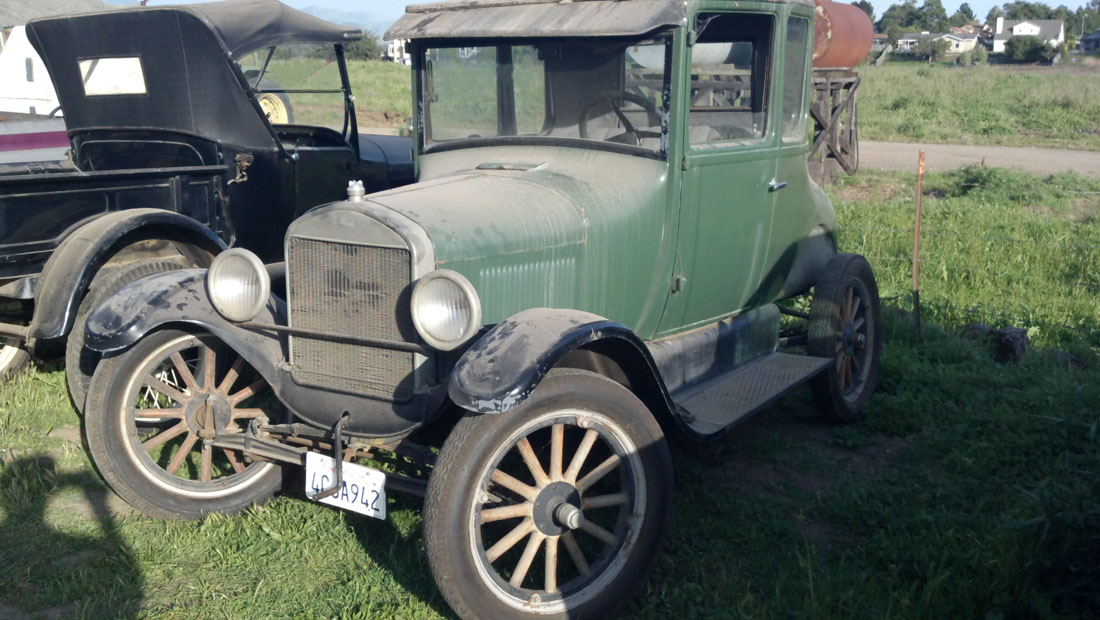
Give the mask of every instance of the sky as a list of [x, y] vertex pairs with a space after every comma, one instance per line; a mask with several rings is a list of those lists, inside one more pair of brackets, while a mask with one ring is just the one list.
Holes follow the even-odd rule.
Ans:
[[[995, 0], [967, 0], [970, 6], [978, 20], [983, 22], [990, 9], [995, 5], [1003, 5], [1003, 2]], [[1089, 0], [1027, 0], [1032, 2], [1040, 1], [1052, 8], [1065, 4], [1070, 10], [1075, 10], [1086, 4]], [[875, 21], [879, 19], [889, 6], [893, 4], [900, 4], [901, 0], [870, 0], [875, 10]], [[964, 0], [941, 0], [944, 7], [949, 17], [955, 13]], [[923, 0], [917, 0], [918, 7], [923, 4]]]

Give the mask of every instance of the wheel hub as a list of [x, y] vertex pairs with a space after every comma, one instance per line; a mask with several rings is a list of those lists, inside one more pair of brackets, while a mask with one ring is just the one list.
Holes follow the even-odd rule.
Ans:
[[184, 418], [190, 431], [197, 434], [205, 439], [212, 439], [216, 433], [227, 429], [232, 421], [233, 407], [224, 396], [214, 393], [200, 393], [190, 400], [185, 407]]
[[559, 481], [551, 483], [541, 489], [533, 504], [532, 515], [535, 525], [540, 532], [548, 536], [557, 536], [578, 528], [585, 520], [580, 508], [581, 499], [580, 494], [574, 486], [568, 483]]
[[847, 322], [844, 327], [842, 340], [844, 352], [846, 355], [850, 355], [854, 354], [856, 343], [854, 324], [851, 322]]

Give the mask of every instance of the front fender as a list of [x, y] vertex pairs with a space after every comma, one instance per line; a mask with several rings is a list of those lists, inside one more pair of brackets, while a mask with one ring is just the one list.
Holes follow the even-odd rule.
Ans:
[[[205, 269], [188, 269], [150, 275], [125, 286], [107, 300], [90, 315], [86, 325], [86, 346], [102, 354], [111, 354], [125, 350], [154, 330], [170, 325], [192, 325], [210, 332], [231, 347], [272, 384], [279, 380], [277, 362], [283, 359], [284, 341], [278, 334], [243, 329], [227, 321], [213, 308], [205, 288]], [[255, 320], [271, 324], [285, 324], [285, 305], [275, 297]]]
[[99, 268], [111, 257], [113, 251], [130, 240], [163, 239], [191, 244], [212, 255], [216, 254], [226, 247], [223, 241], [211, 230], [196, 220], [181, 214], [161, 209], [142, 208], [109, 213], [86, 224], [65, 239], [51, 255], [40, 278], [35, 304], [35, 312], [29, 327], [29, 338], [36, 340], [50, 340], [66, 336], [72, 328], [81, 299]]
[[468, 410], [483, 413], [502, 413], [522, 403], [538, 385], [546, 374], [571, 352], [594, 342], [616, 340], [623, 342], [647, 361], [656, 379], [655, 366], [645, 347], [633, 332], [625, 326], [588, 312], [560, 309], [536, 308], [520, 312], [499, 323], [471, 346], [458, 361], [452, 373], [448, 391], [451, 401]]

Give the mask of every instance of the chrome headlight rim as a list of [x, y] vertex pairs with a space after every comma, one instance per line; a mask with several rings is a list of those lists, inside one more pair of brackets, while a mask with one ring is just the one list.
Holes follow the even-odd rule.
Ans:
[[[218, 254], [208, 269], [206, 276], [206, 289], [212, 306], [222, 317], [231, 322], [245, 322], [253, 319], [260, 313], [267, 304], [270, 298], [270, 277], [265, 266], [260, 258], [252, 252], [243, 248], [232, 248]], [[225, 302], [218, 294], [217, 279], [229, 263], [234, 260], [244, 260], [250, 269], [254, 272], [260, 287], [259, 292], [249, 305], [240, 311], [226, 307]]]
[[[447, 269], [438, 269], [427, 274], [419, 279], [414, 287], [410, 303], [410, 312], [415, 329], [425, 343], [435, 349], [443, 351], [452, 351], [472, 339], [480, 328], [482, 316], [480, 300], [476, 290], [470, 282], [461, 274], [455, 271]], [[431, 333], [423, 323], [420, 309], [424, 293], [430, 283], [440, 279], [445, 279], [458, 286], [464, 295], [470, 308], [470, 315], [468, 323], [460, 336], [453, 340], [442, 340]]]

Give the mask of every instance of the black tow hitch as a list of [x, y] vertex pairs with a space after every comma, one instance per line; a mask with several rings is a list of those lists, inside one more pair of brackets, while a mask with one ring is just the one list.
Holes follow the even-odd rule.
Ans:
[[308, 498], [315, 501], [319, 501], [335, 494], [342, 488], [342, 468], [344, 447], [342, 434], [343, 428], [349, 419], [349, 412], [344, 412], [340, 419], [336, 422], [333, 428], [333, 447], [335, 466], [335, 480], [331, 486], [311, 495], [307, 493]]

